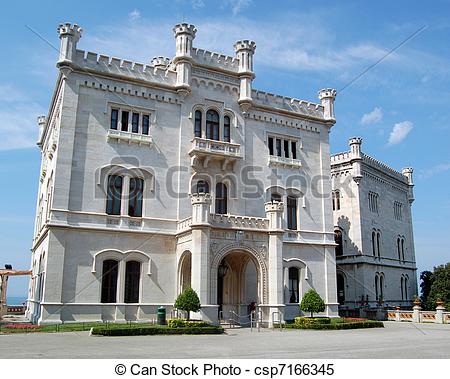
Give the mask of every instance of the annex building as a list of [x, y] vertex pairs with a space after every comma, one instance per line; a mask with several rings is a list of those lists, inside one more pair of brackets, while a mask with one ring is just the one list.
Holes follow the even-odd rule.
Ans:
[[[338, 293], [342, 304], [352, 304], [368, 293], [360, 288], [374, 284], [376, 274], [386, 282], [401, 272], [409, 275], [407, 299], [412, 296], [413, 282], [414, 256], [409, 206], [403, 190], [413, 188], [406, 177], [388, 172], [361, 153], [356, 159], [350, 152], [330, 159], [329, 133], [335, 122], [334, 109], [335, 89], [319, 90], [319, 104], [254, 90], [253, 56], [256, 48], [254, 41], [242, 40], [234, 43], [235, 56], [228, 56], [194, 47], [196, 28], [185, 22], [174, 27], [175, 54], [172, 58], [156, 57], [149, 63], [139, 63], [77, 49], [82, 30], [78, 25], [67, 23], [59, 26], [60, 52], [57, 64], [59, 72], [48, 116], [39, 117], [39, 141], [42, 157], [35, 232], [32, 249], [32, 267], [27, 314], [31, 320], [42, 324], [55, 322], [148, 320], [155, 317], [158, 306], [166, 306], [170, 311], [178, 294], [189, 285], [198, 293], [203, 308], [197, 316], [214, 323], [231, 312], [247, 315], [249, 303], [256, 303], [264, 321], [270, 324], [275, 319], [291, 319], [299, 314], [299, 302], [307, 289], [314, 288], [326, 302], [325, 315], [338, 316]], [[368, 257], [366, 230], [383, 230], [382, 226], [370, 224], [369, 214], [360, 222], [366, 191], [377, 191], [379, 197], [390, 191], [383, 184], [370, 178], [369, 173], [398, 187], [404, 226], [398, 233], [404, 240], [408, 262], [394, 262], [399, 270], [379, 268], [384, 265], [392, 266], [391, 258]], [[340, 190], [335, 176], [339, 170], [361, 173], [363, 180], [353, 180], [359, 200], [354, 203], [342, 191], [342, 210], [332, 210], [332, 181], [323, 179], [333, 174], [333, 190]], [[335, 233], [339, 229], [344, 243], [338, 262], [338, 276], [336, 280]], [[335, 287], [343, 281], [344, 296]], [[351, 280], [352, 274], [364, 279]]]

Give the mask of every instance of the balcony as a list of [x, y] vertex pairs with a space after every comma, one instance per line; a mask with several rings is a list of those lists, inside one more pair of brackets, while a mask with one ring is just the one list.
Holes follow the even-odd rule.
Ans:
[[122, 142], [129, 143], [127, 144], [133, 143], [141, 145], [146, 145], [151, 146], [153, 142], [152, 137], [148, 135], [128, 132], [124, 131], [109, 129], [107, 135], [107, 141], [114, 140], [118, 142], [118, 143]]
[[274, 166], [286, 168], [297, 169], [301, 168], [301, 161], [297, 159], [283, 157], [277, 156], [269, 155], [269, 159], [268, 162], [269, 166]]
[[216, 214], [212, 213], [214, 214], [210, 214], [209, 221], [212, 227], [221, 228], [225, 228], [242, 230], [263, 231], [268, 230], [269, 225], [269, 221], [267, 218], [263, 218], [247, 216]]
[[192, 147], [189, 153], [192, 159], [190, 164], [193, 166], [201, 165], [206, 169], [211, 162], [220, 162], [222, 170], [226, 170], [229, 164], [233, 166], [236, 161], [242, 158], [240, 145], [238, 144], [195, 137], [192, 141]]

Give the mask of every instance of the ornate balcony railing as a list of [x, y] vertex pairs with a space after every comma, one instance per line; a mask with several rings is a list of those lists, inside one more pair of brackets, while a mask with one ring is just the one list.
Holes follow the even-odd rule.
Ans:
[[287, 168], [292, 168], [297, 169], [301, 167], [301, 161], [297, 159], [282, 157], [277, 156], [269, 155], [269, 159], [268, 164], [271, 166], [275, 166]]
[[241, 145], [229, 142], [219, 141], [195, 137], [192, 141], [192, 152], [199, 152], [215, 154], [226, 156], [239, 158], [241, 157], [240, 146]]
[[209, 222], [213, 227], [217, 227], [237, 229], [267, 230], [269, 226], [269, 220], [265, 218], [261, 218], [248, 216], [230, 215], [220, 214], [210, 214], [210, 218]]
[[108, 142], [110, 140], [115, 140], [118, 142], [135, 143], [141, 145], [146, 145], [151, 146], [153, 142], [152, 137], [148, 135], [128, 132], [124, 131], [109, 129], [107, 135]]

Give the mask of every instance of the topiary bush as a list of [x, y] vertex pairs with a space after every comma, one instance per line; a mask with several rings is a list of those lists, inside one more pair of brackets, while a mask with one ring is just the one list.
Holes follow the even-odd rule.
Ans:
[[325, 309], [325, 304], [323, 300], [320, 296], [314, 289], [310, 289], [310, 290], [306, 292], [302, 299], [300, 306], [301, 310], [305, 312], [310, 312], [311, 318], [313, 317], [313, 313], [323, 312]]
[[200, 310], [201, 306], [199, 298], [197, 294], [191, 287], [187, 287], [177, 298], [175, 302], [175, 308], [182, 310], [187, 312], [187, 321], [190, 317], [190, 312], [197, 312]]
[[316, 318], [302, 317], [296, 317], [294, 323], [296, 327], [304, 328], [308, 328], [315, 325], [327, 325], [331, 323], [331, 319], [327, 317]]

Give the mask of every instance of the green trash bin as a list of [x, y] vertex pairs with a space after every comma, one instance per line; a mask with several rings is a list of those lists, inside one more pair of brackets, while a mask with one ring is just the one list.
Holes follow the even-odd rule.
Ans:
[[165, 308], [161, 306], [161, 307], [158, 308], [157, 315], [157, 324], [160, 325], [166, 325], [166, 308]]

